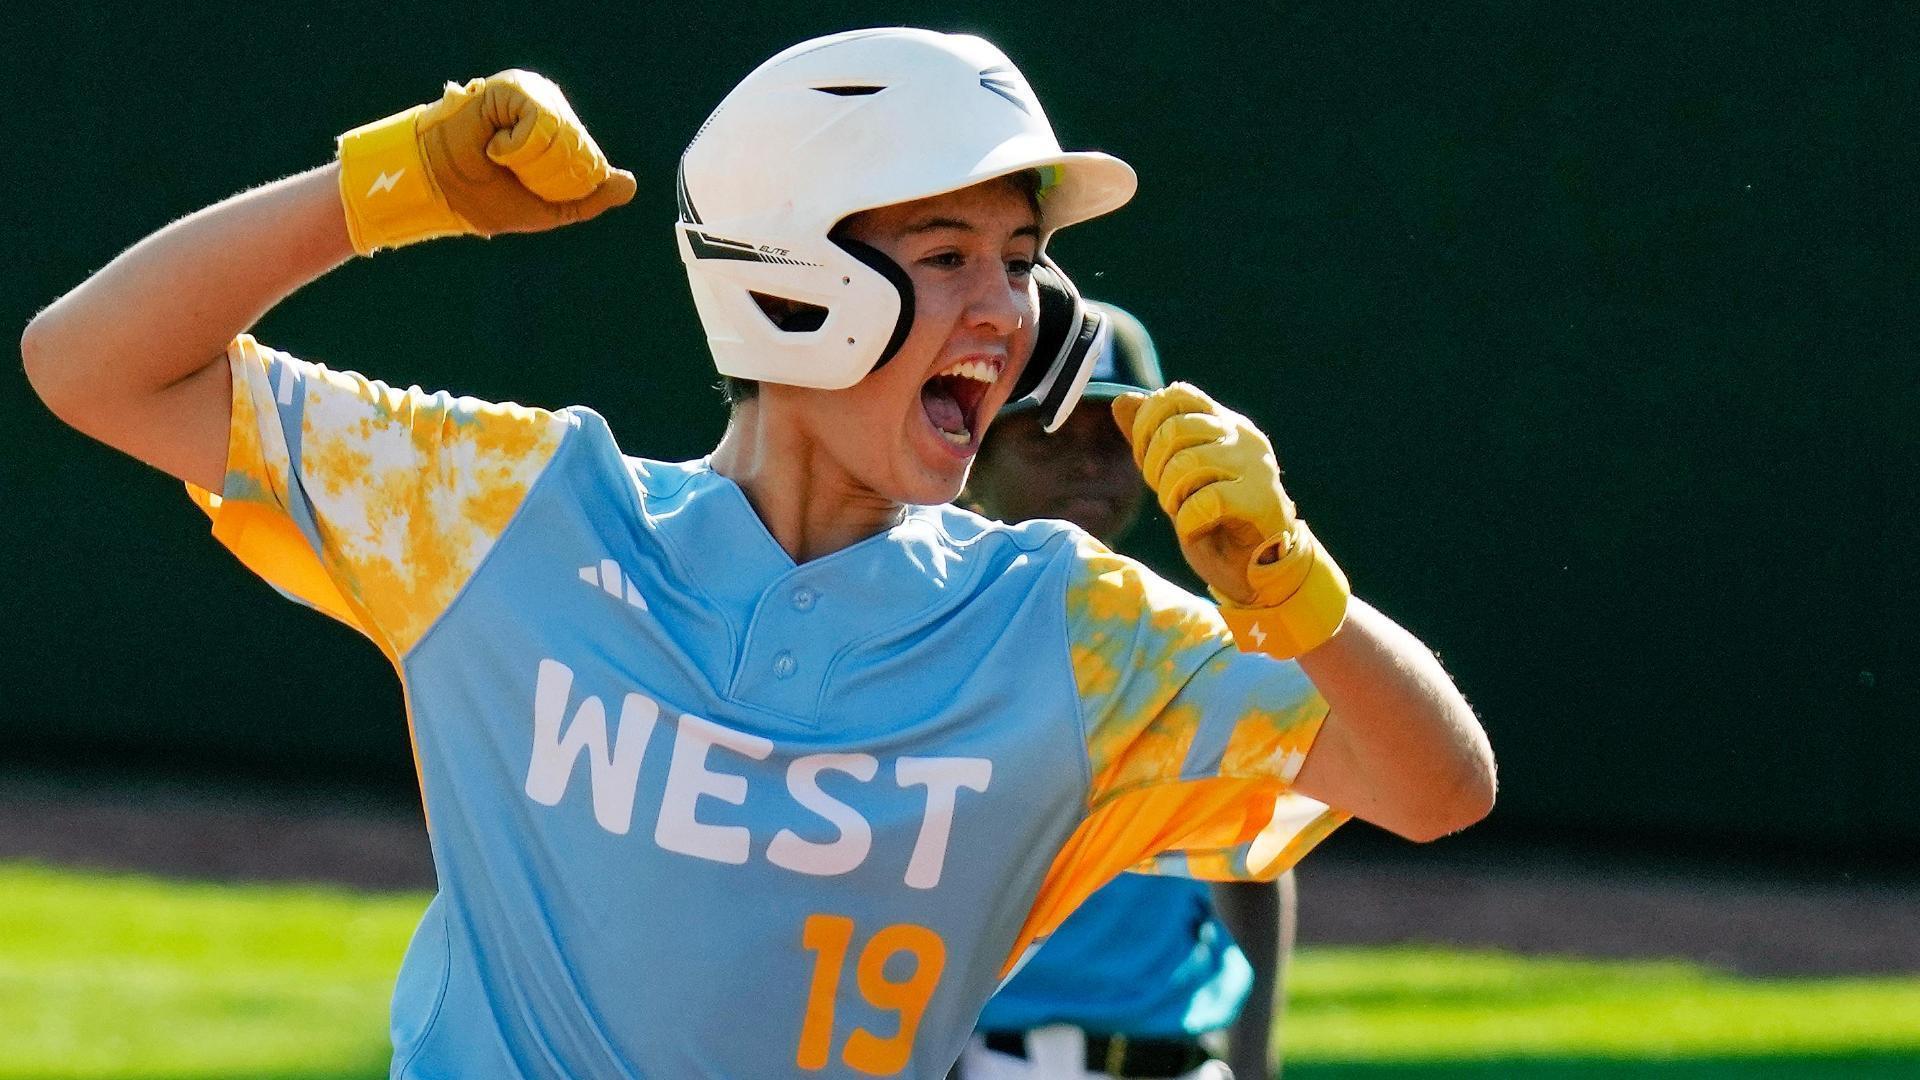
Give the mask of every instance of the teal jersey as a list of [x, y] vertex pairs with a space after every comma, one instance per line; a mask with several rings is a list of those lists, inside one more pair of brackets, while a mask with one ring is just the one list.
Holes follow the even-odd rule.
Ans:
[[1124, 873], [1092, 895], [1066, 919], [985, 1006], [977, 1026], [988, 1031], [1023, 1031], [1054, 1024], [1069, 1024], [1097, 1033], [1166, 1038], [1190, 1037], [1227, 1027], [1236, 1019], [1252, 985], [1252, 967], [1214, 913], [1208, 885], [1191, 879]]
[[1296, 666], [1239, 653], [1209, 606], [1059, 524], [1005, 527], [949, 507], [908, 508], [897, 525], [841, 551], [797, 566], [768, 534], [739, 488], [701, 462], [667, 463], [624, 456], [598, 415], [579, 408], [556, 413], [389, 387], [278, 354], [242, 337], [229, 350], [235, 390], [227, 476], [220, 495], [195, 491], [222, 543], [283, 592], [354, 626], [385, 650], [401, 676], [439, 885], [397, 978], [392, 1013], [393, 1077], [941, 1077], [1012, 961], [1095, 888], [1129, 865], [1211, 877], [1269, 877], [1285, 869], [1342, 819], [1332, 811], [1304, 825], [1273, 813], [1309, 749], [1326, 707]]

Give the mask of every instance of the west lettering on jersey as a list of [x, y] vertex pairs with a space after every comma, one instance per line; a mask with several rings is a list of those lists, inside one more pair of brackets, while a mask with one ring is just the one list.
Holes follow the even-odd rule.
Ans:
[[919, 836], [905, 876], [906, 885], [920, 889], [933, 889], [940, 881], [958, 801], [958, 791], [963, 788], [984, 793], [991, 779], [992, 762], [982, 758], [935, 758], [903, 757], [896, 762], [896, 776], [901, 787], [925, 785], [927, 789], [926, 807]]
[[820, 876], [832, 876], [847, 873], [863, 862], [871, 848], [872, 828], [855, 809], [825, 793], [818, 785], [819, 773], [829, 770], [841, 771], [863, 782], [873, 780], [878, 771], [878, 759], [866, 754], [813, 754], [796, 759], [787, 770], [787, 787], [796, 802], [836, 826], [840, 835], [831, 843], [818, 843], [805, 840], [792, 830], [782, 828], [769, 845], [767, 855], [771, 863], [796, 872]]
[[680, 715], [672, 757], [655, 832], [655, 842], [664, 849], [714, 861], [739, 865], [747, 863], [751, 845], [750, 831], [743, 826], [721, 826], [698, 821], [695, 815], [698, 799], [707, 795], [737, 806], [745, 804], [749, 784], [746, 776], [714, 771], [707, 766], [710, 751], [717, 746], [756, 760], [764, 760], [774, 749], [770, 739], [734, 731], [690, 714]]
[[625, 696], [613, 749], [609, 754], [604, 708], [599, 698], [587, 696], [562, 737], [561, 724], [574, 676], [572, 670], [554, 660], [544, 660], [539, 664], [535, 695], [535, 724], [531, 760], [525, 784], [526, 794], [538, 803], [557, 806], [565, 793], [575, 760], [584, 751], [588, 758], [596, 821], [610, 833], [625, 835], [629, 830], [640, 765], [660, 712], [656, 701], [635, 692]]
[[[559, 660], [543, 659], [538, 666], [526, 795], [539, 804], [556, 807], [564, 800], [582, 755], [596, 823], [611, 834], [628, 835], [639, 790], [639, 774], [663, 710], [655, 700], [638, 690], [624, 693], [617, 731], [608, 739], [605, 705], [597, 695], [583, 695], [567, 721], [575, 673]], [[726, 754], [762, 761], [778, 754], [774, 741], [683, 712], [673, 720], [667, 775], [659, 795], [653, 840], [662, 849], [715, 862], [742, 866], [751, 859], [755, 840], [748, 826], [719, 824], [699, 817], [702, 798], [744, 806], [750, 793], [750, 776], [726, 769]], [[873, 848], [873, 825], [856, 807], [827, 793], [821, 786], [822, 773], [840, 773], [863, 785], [875, 782], [883, 769], [879, 759], [863, 753], [815, 753], [794, 757], [785, 767], [785, 789], [793, 805], [835, 829], [832, 840], [808, 840], [795, 828], [781, 827], [764, 846], [766, 861], [785, 870], [815, 876], [837, 876], [864, 865]], [[983, 757], [898, 757], [891, 770], [895, 789], [925, 787], [917, 836], [901, 880], [911, 888], [932, 889], [941, 879], [963, 790], [983, 794], [992, 782], [992, 761]]]

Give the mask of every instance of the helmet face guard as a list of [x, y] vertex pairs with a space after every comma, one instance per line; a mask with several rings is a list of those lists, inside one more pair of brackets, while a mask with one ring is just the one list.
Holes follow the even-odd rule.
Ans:
[[[897, 351], [913, 321], [913, 295], [906, 272], [876, 250], [830, 235], [835, 225], [856, 212], [935, 196], [1022, 171], [1038, 173], [1042, 251], [1053, 230], [1113, 210], [1130, 198], [1136, 182], [1131, 168], [1106, 154], [1062, 151], [1027, 82], [998, 49], [979, 38], [904, 28], [849, 32], [801, 43], [760, 65], [721, 102], [681, 158], [677, 241], [718, 371], [731, 377], [832, 389], [851, 387]], [[1051, 429], [1062, 420], [1085, 380], [1083, 337], [1096, 332], [1065, 275], [1043, 257], [1035, 267], [1042, 294], [1039, 347], [1014, 392], [1053, 407]]]

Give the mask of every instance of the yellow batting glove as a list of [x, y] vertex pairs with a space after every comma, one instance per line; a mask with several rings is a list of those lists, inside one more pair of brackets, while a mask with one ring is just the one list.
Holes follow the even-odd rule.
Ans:
[[1196, 387], [1177, 382], [1150, 395], [1127, 394], [1113, 401], [1113, 412], [1145, 480], [1172, 521], [1186, 560], [1210, 587], [1239, 646], [1285, 659], [1303, 654], [1330, 639], [1343, 623], [1351, 591], [1344, 575], [1299, 517], [1280, 482], [1279, 466], [1268, 439], [1248, 419], [1218, 404]]
[[338, 139], [341, 196], [353, 247], [362, 254], [443, 236], [543, 231], [590, 218], [630, 200], [636, 190], [632, 173], [612, 167], [554, 82], [533, 72], [510, 70], [462, 85], [448, 84], [441, 99], [349, 131]]

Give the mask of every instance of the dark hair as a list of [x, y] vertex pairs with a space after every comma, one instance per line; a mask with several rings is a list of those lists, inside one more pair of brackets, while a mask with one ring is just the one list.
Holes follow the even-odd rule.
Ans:
[[[1041, 176], [1037, 170], [1027, 169], [997, 178], [1006, 181], [1024, 195], [1037, 218], [1040, 211]], [[724, 399], [730, 408], [757, 397], [759, 389], [758, 381], [722, 375], [718, 387]], [[789, 314], [782, 305], [811, 306], [755, 293], [754, 298], [777, 324]], [[829, 233], [829, 239], [838, 241], [856, 213], [840, 220]]]

